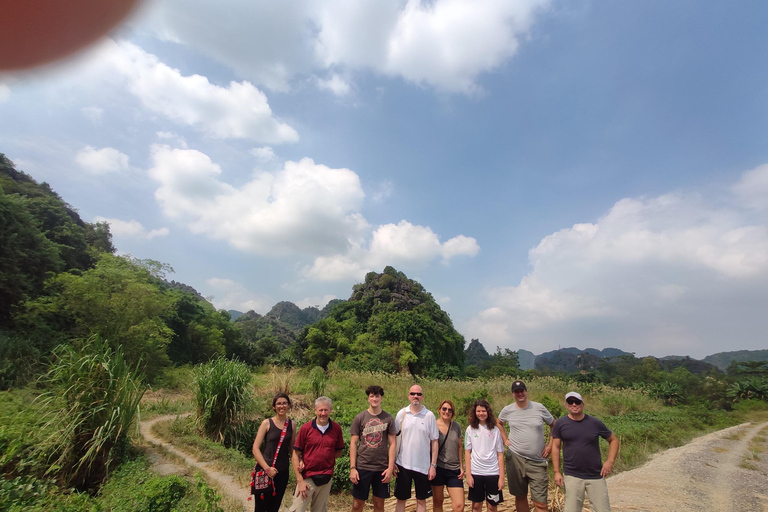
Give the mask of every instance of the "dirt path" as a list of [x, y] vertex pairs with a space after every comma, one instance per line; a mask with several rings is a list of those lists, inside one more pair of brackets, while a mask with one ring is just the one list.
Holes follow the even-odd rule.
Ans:
[[[613, 511], [648, 512], [702, 510], [721, 512], [736, 510], [747, 510], [757, 512], [768, 512], [768, 422], [760, 424], [743, 424], [700, 437], [684, 446], [668, 450], [655, 456], [642, 467], [608, 478], [607, 482]], [[181, 451], [154, 435], [151, 430], [153, 424], [174, 419], [177, 415], [165, 415], [140, 424], [140, 432], [149, 443], [160, 446], [180, 458], [189, 466], [205, 473], [209, 481], [214, 484], [225, 497], [242, 503], [244, 512], [252, 510], [254, 502], [249, 502], [247, 484], [217, 471], [204, 461], [200, 461]], [[498, 507], [499, 512], [515, 511], [514, 500], [505, 489], [505, 502]], [[395, 499], [390, 497], [385, 506], [386, 512], [394, 511]], [[407, 501], [406, 511], [415, 511], [415, 499]], [[450, 510], [450, 501], [446, 496], [445, 509]], [[427, 510], [432, 510], [431, 500], [427, 500]], [[164, 471], [173, 472], [173, 465]], [[556, 503], [552, 510], [561, 509]], [[368, 505], [365, 510], [373, 510]]]
[[[765, 436], [768, 426], [767, 422], [760, 424], [743, 424], [700, 437], [684, 446], [668, 450], [657, 455], [642, 467], [616, 475], [607, 480], [612, 509], [616, 511], [630, 511], [705, 510], [715, 512], [741, 510], [768, 512], [768, 465]], [[756, 447], [759, 460], [751, 457], [752, 447]], [[756, 437], [761, 430], [763, 435]]]
[[[166, 451], [182, 459], [187, 466], [194, 468], [204, 473], [209, 483], [213, 484], [226, 499], [242, 502], [244, 511], [252, 511], [254, 506], [252, 501], [248, 501], [249, 493], [248, 482], [242, 482], [232, 476], [224, 474], [212, 468], [208, 462], [200, 461], [154, 435], [152, 431], [152, 426], [160, 422], [173, 420], [178, 417], [185, 417], [191, 413], [180, 415], [167, 415], [156, 417], [151, 420], [139, 423], [139, 430], [141, 434], [150, 444], [162, 447]], [[169, 468], [164, 468], [163, 472], [167, 472]]]

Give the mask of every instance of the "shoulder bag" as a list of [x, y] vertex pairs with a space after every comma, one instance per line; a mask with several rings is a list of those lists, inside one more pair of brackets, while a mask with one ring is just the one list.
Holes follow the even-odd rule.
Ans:
[[[272, 496], [276, 495], [273, 479], [269, 477], [267, 471], [260, 469], [257, 463], [251, 475], [251, 494], [255, 495], [261, 493], [261, 499], [264, 499], [264, 494], [260, 492], [271, 487], [273, 491]], [[282, 444], [286, 435], [288, 423], [292, 420], [286, 419], [274, 456], [272, 463], [272, 467], [274, 467]]]

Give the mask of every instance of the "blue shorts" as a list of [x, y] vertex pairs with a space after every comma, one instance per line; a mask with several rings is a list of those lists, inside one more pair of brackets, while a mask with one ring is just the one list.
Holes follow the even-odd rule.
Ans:
[[372, 488], [374, 497], [386, 499], [389, 498], [390, 486], [382, 482], [384, 470], [378, 471], [370, 471], [357, 469], [359, 479], [357, 484], [353, 484], [352, 491], [353, 498], [365, 501], [368, 499], [370, 489]]
[[461, 471], [460, 469], [454, 470], [438, 466], [436, 469], [436, 477], [431, 482], [431, 486], [446, 486], [450, 488], [452, 487], [463, 488], [463, 481], [457, 478]]

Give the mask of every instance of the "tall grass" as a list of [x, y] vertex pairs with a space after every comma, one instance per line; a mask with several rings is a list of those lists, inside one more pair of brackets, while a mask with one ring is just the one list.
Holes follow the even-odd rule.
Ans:
[[145, 390], [141, 377], [125, 360], [120, 346], [113, 350], [107, 341], [97, 336], [89, 338], [79, 349], [63, 344], [54, 351], [54, 361], [42, 381], [51, 388], [39, 397], [42, 406], [48, 410], [43, 419], [43, 439], [37, 453], [49, 463], [47, 473], [56, 477], [67, 486], [83, 490], [94, 488], [104, 480], [111, 464], [121, 455], [128, 444], [128, 431], [138, 414], [139, 404]]
[[247, 418], [253, 407], [253, 399], [250, 389], [251, 372], [248, 366], [242, 362], [219, 358], [199, 366], [195, 370], [197, 416], [196, 420], [198, 426], [208, 438], [218, 441], [226, 445], [237, 443], [238, 429]]

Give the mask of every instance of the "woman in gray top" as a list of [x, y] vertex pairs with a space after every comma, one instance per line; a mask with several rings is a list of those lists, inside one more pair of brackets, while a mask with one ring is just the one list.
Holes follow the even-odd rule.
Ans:
[[443, 400], [438, 410], [440, 416], [436, 419], [439, 432], [439, 446], [436, 476], [431, 482], [433, 494], [433, 512], [443, 512], [444, 492], [444, 487], [448, 487], [448, 493], [451, 499], [452, 512], [463, 512], [465, 499], [463, 482], [464, 472], [464, 459], [463, 439], [461, 427], [453, 419], [455, 415], [455, 408], [453, 402], [449, 400]]

